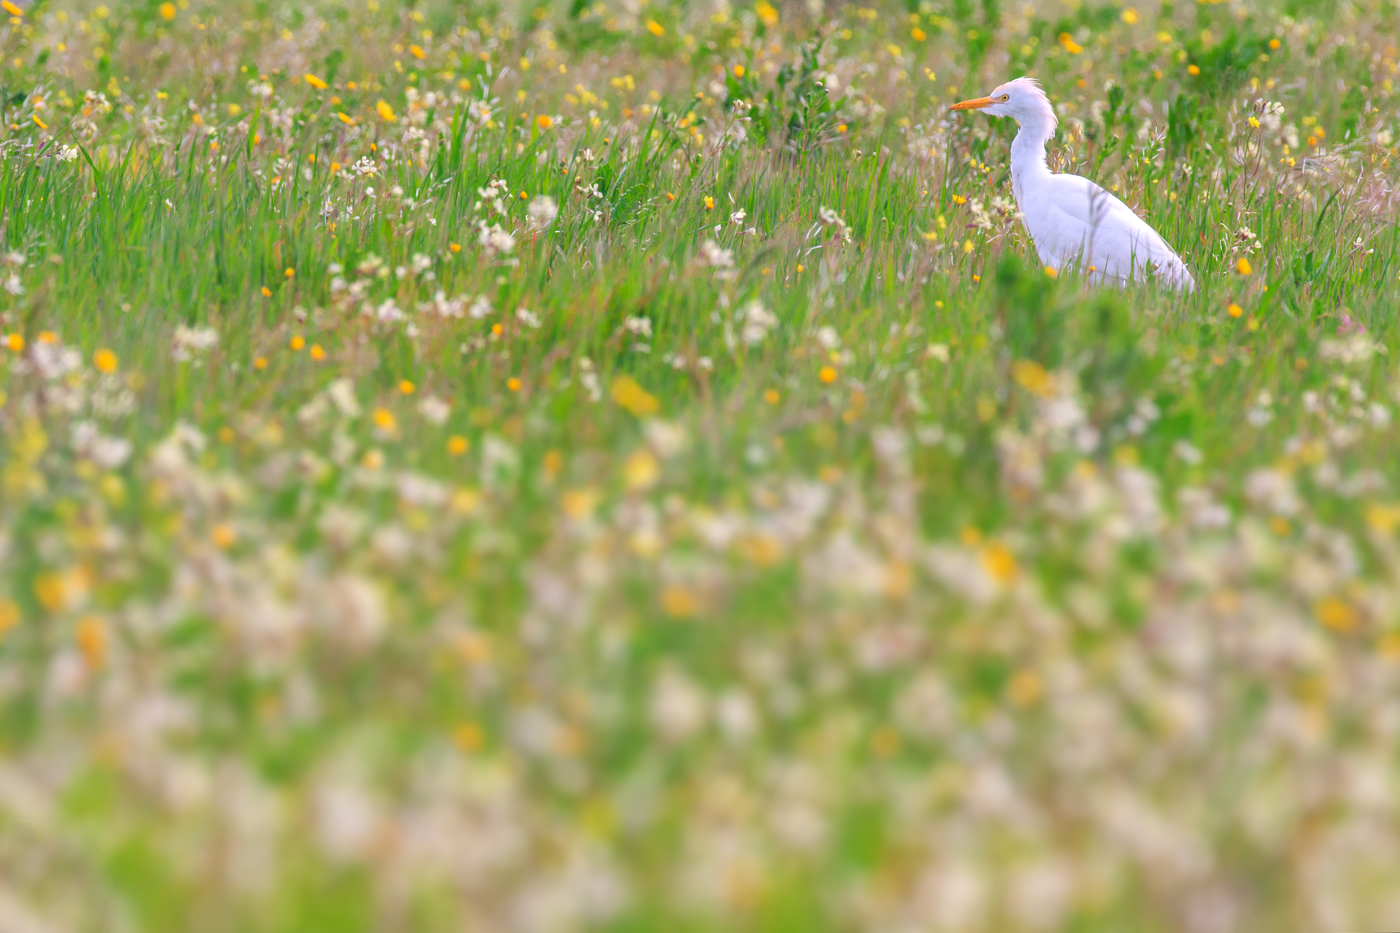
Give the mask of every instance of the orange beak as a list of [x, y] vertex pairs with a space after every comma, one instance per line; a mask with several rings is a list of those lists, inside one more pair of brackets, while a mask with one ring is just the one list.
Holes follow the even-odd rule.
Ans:
[[983, 98], [970, 99], [955, 104], [950, 107], [950, 110], [957, 111], [986, 108], [996, 102], [992, 97], [981, 97]]

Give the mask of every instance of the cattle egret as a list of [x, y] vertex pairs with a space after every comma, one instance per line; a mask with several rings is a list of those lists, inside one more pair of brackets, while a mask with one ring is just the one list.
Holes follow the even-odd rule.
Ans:
[[1194, 280], [1179, 257], [1162, 237], [1119, 199], [1085, 177], [1049, 171], [1045, 148], [1057, 125], [1055, 110], [1036, 80], [1022, 76], [997, 87], [989, 96], [958, 102], [951, 110], [981, 110], [989, 115], [1013, 117], [1021, 127], [1011, 147], [1011, 176], [1015, 201], [1043, 264], [1055, 270], [1078, 264], [1094, 279], [1121, 282], [1155, 276], [1177, 287], [1194, 288]]

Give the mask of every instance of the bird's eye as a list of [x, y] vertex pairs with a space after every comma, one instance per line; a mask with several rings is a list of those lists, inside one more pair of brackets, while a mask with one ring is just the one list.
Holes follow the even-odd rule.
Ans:
[[1003, 102], [1009, 101], [1009, 94], [1003, 94], [1000, 99]]

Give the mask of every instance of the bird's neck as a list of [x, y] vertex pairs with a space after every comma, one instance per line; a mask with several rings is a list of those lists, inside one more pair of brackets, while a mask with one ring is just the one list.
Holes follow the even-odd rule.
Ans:
[[1019, 204], [1023, 186], [1026, 180], [1032, 177], [1051, 174], [1048, 166], [1045, 145], [1054, 132], [1054, 124], [1037, 116], [1020, 120], [1020, 129], [1011, 146], [1011, 169], [1013, 189]]

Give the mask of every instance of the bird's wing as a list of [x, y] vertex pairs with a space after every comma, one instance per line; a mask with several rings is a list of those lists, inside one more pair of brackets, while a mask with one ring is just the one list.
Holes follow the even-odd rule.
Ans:
[[1093, 266], [1096, 274], [1124, 281], [1137, 277], [1148, 270], [1169, 280], [1190, 286], [1194, 284], [1181, 259], [1155, 230], [1138, 216], [1122, 201], [1090, 180], [1075, 175], [1058, 174], [1052, 176], [1040, 196], [1044, 199], [1037, 212], [1040, 229], [1031, 231], [1043, 255], [1052, 254], [1064, 263], [1077, 261], [1086, 266]]

